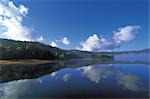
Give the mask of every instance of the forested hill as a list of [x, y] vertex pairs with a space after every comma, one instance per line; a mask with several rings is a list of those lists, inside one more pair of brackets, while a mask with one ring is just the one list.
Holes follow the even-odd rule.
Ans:
[[71, 52], [64, 50], [54, 47], [48, 46], [50, 45], [45, 45], [41, 43], [37, 42], [31, 42], [21, 41], [17, 41], [5, 39], [0, 39], [0, 59], [48, 59], [52, 60], [59, 59], [78, 58], [82, 58], [81, 57]]
[[42, 43], [36, 42], [19, 41], [4, 39], [0, 39], [0, 59], [41, 59], [46, 60], [44, 59], [50, 60], [67, 59], [87, 58], [114, 58], [111, 56], [117, 55], [115, 54], [130, 53], [137, 53], [146, 52], [150, 52], [150, 49], [146, 49], [137, 51], [133, 51], [117, 52], [91, 52], [75, 50], [65, 50], [54, 47], [49, 46]]

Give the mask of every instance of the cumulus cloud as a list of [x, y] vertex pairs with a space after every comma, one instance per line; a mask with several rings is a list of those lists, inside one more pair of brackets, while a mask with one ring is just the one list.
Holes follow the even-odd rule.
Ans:
[[99, 43], [100, 45], [100, 38], [96, 35], [98, 34], [92, 34], [94, 35], [90, 36], [89, 37], [85, 42], [81, 42], [82, 47], [81, 50], [90, 51], [94, 51], [92, 50], [96, 49], [100, 48]]
[[56, 41], [51, 41], [50, 44], [52, 47], [58, 47], [58, 44], [57, 46]]
[[60, 39], [57, 39], [53, 41], [50, 42], [50, 45], [54, 47], [58, 47], [58, 42], [60, 44], [69, 45], [70, 43], [69, 37], [68, 39], [66, 36]]
[[114, 35], [112, 39], [110, 40], [107, 39], [101, 36], [99, 36], [96, 34], [94, 34], [90, 36], [84, 41], [81, 42], [81, 47], [77, 47], [78, 50], [89, 51], [102, 51], [100, 50], [110, 51], [114, 49], [115, 48], [116, 48], [120, 47], [122, 43], [126, 43], [131, 41], [135, 39], [136, 38], [136, 34], [137, 32], [140, 28], [140, 26], [125, 26], [127, 27], [122, 27], [118, 29], [118, 32], [114, 32]]
[[38, 35], [33, 28], [29, 28], [29, 27], [23, 25], [23, 18], [25, 18], [28, 13], [28, 11], [29, 9], [23, 5], [16, 6], [12, 1], [7, 0], [4, 0], [0, 1], [0, 34], [1, 38], [14, 39], [14, 40], [29, 41], [42, 41], [43, 39], [43, 37]]
[[105, 38], [101, 37], [100, 37], [96, 34], [94, 34], [90, 36], [83, 42], [81, 42], [81, 46], [83, 47], [79, 48], [78, 49], [78, 50], [89, 51], [94, 51], [105, 50], [109, 50], [113, 48], [114, 46], [112, 43], [112, 42], [107, 41]]
[[136, 31], [141, 27], [139, 26], [125, 26], [127, 27], [122, 27], [118, 29], [118, 32], [114, 32], [114, 41], [118, 44], [119, 43], [120, 45], [120, 43], [132, 41], [134, 38], [135, 40], [136, 35], [134, 34], [138, 32]]
[[68, 45], [70, 44], [70, 40], [66, 37], [63, 37], [61, 41], [63, 44]]

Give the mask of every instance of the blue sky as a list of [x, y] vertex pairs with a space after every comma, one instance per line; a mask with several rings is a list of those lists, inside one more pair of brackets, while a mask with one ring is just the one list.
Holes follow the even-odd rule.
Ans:
[[[115, 41], [113, 41], [114, 35], [114, 31], [116, 32], [120, 31], [118, 29], [122, 27], [123, 28], [127, 26], [140, 26], [140, 29], [134, 31], [138, 32], [137, 33], [133, 40], [123, 41], [117, 45], [113, 43], [114, 44], [107, 45], [110, 46], [114, 45], [118, 47], [114, 47], [111, 49], [115, 51], [124, 50], [130, 50], [147, 48], [148, 46], [148, 36], [149, 38], [148, 31], [148, 0], [14, 0], [13, 2], [17, 7], [21, 4], [28, 8], [28, 12], [26, 15], [23, 19], [22, 24], [28, 27], [33, 28], [34, 28], [34, 31], [43, 37], [43, 41], [40, 41], [50, 45], [52, 41], [56, 43], [58, 48], [69, 49], [85, 49], [83, 45], [91, 47], [91, 46], [88, 45], [88, 39], [91, 35], [93, 38], [96, 33], [95, 38], [99, 38], [101, 37], [107, 40], [110, 43]], [[66, 37], [69, 42], [68, 41], [66, 45], [62, 42], [64, 37]], [[88, 50], [93, 52], [95, 47]], [[95, 51], [100, 51], [101, 47], [95, 49], [99, 49]], [[103, 49], [104, 51], [106, 47], [104, 47], [106, 44], [103, 45]], [[97, 45], [98, 44], [96, 44], [92, 46], [92, 47]], [[85, 44], [80, 44], [83, 43]]]

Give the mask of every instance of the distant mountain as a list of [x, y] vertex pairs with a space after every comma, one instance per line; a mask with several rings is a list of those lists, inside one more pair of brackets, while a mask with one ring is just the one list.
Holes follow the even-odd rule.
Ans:
[[70, 59], [87, 58], [113, 58], [112, 56], [116, 54], [127, 53], [137, 53], [146, 52], [150, 52], [150, 49], [139, 50], [137, 51], [133, 51], [115, 52], [91, 52], [76, 50], [65, 50], [54, 47], [37, 42], [36, 42], [18, 41], [6, 39], [0, 39], [0, 59], [44, 59], [52, 60], [65, 59]]

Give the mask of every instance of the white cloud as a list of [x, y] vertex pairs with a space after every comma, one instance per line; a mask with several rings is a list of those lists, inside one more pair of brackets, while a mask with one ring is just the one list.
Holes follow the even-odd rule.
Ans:
[[105, 50], [109, 50], [113, 48], [111, 47], [113, 47], [111, 42], [107, 41], [105, 38], [101, 37], [100, 37], [96, 34], [94, 34], [90, 36], [83, 42], [81, 42], [81, 46], [83, 47], [77, 49], [80, 49], [78, 50], [89, 51], [94, 51]]
[[63, 37], [61, 41], [63, 44], [68, 45], [70, 44], [70, 40], [66, 37]]
[[0, 30], [0, 34], [1, 38], [5, 38], [17, 40], [26, 41], [42, 41], [43, 39], [43, 37], [38, 35], [34, 30], [35, 29], [29, 28], [27, 27], [22, 24], [23, 20], [23, 19], [28, 13], [28, 8], [27, 8], [23, 5], [21, 5], [17, 7], [12, 1], [6, 0], [7, 1], [2, 0], [1, 2], [0, 0], [0, 28], [1, 26]]
[[22, 15], [26, 15], [28, 12], [28, 10], [25, 6], [21, 5], [20, 6], [20, 12]]
[[115, 48], [116, 48], [120, 47], [122, 43], [126, 43], [135, 39], [136, 37], [137, 30], [141, 27], [139, 26], [127, 26], [125, 27], [120, 28], [117, 30], [119, 30], [118, 32], [114, 32], [114, 35], [112, 39], [110, 40], [105, 39], [107, 38], [101, 37], [100, 37], [96, 34], [94, 34], [90, 36], [84, 41], [81, 42], [81, 47], [77, 47], [78, 50], [89, 51], [99, 51], [101, 50], [106, 51], [110, 51], [114, 49]]
[[118, 29], [118, 32], [114, 32], [114, 41], [118, 44], [119, 42], [119, 44], [124, 42], [128, 42], [134, 40], [136, 36], [135, 34], [140, 27], [141, 26], [125, 26], [127, 27], [122, 27]]
[[98, 49], [100, 46], [99, 47], [100, 43], [100, 38], [96, 35], [98, 34], [92, 34], [94, 35], [90, 36], [89, 37], [85, 42], [81, 42], [82, 47], [81, 50], [89, 51], [93, 51], [94, 49]]
[[69, 45], [70, 44], [70, 40], [66, 37], [64, 37], [60, 39], [57, 39], [53, 41], [50, 42], [50, 45], [54, 47], [58, 47], [58, 42], [60, 45], [60, 43], [65, 45]]
[[58, 47], [58, 44], [57, 46], [56, 41], [51, 41], [50, 44], [52, 47]]
[[37, 41], [43, 41], [45, 39], [41, 36], [37, 38]]

